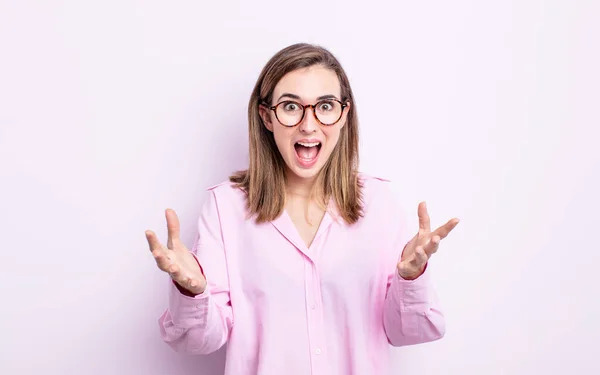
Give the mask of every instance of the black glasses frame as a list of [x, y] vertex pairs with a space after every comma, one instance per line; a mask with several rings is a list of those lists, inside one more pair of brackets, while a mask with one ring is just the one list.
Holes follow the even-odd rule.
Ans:
[[[325, 99], [313, 104], [308, 104], [304, 105], [298, 102], [293, 100], [289, 100], [283, 101], [273, 106], [267, 106], [265, 103], [265, 107], [273, 111], [278, 122], [283, 126], [288, 127], [292, 127], [296, 126], [302, 122], [306, 114], [306, 109], [311, 107], [313, 115], [317, 122], [324, 126], [330, 126], [334, 125], [339, 122], [343, 115], [345, 108], [349, 105], [339, 100], [335, 99]], [[318, 119], [315, 109], [318, 105], [324, 102], [330, 102], [333, 101], [340, 103], [342, 109], [339, 118], [332, 123], [328, 124], [324, 123]], [[303, 112], [301, 118], [296, 124], [290, 125], [283, 124], [280, 120], [277, 115], [277, 108], [282, 105], [290, 103], [291, 102], [295, 103], [302, 107]]]

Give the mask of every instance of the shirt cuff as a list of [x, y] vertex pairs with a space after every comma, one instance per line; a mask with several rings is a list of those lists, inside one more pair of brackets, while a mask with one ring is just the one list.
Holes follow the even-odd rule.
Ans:
[[390, 288], [389, 292], [394, 301], [394, 305], [402, 312], [410, 311], [415, 312], [423, 312], [427, 311], [430, 305], [430, 292], [429, 273], [427, 267], [420, 276], [413, 280], [407, 280], [402, 278], [396, 270]]
[[[169, 302], [173, 322], [178, 325], [187, 326], [197, 325], [203, 323], [205, 324], [207, 320], [208, 308], [210, 301], [210, 293], [207, 286], [203, 293], [195, 295], [183, 287], [173, 280], [172, 281]], [[204, 277], [203, 269], [194, 253], [192, 254], [198, 265]]]
[[169, 298], [169, 309], [171, 313], [173, 322], [178, 326], [187, 327], [196, 326], [206, 324], [211, 296], [209, 290], [207, 289], [201, 294], [192, 297], [181, 293], [176, 285], [172, 283]]

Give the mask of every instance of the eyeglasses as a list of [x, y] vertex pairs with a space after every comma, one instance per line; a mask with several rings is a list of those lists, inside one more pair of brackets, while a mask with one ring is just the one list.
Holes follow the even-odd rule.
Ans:
[[349, 106], [336, 99], [327, 99], [319, 101], [315, 104], [311, 104], [303, 105], [295, 101], [283, 101], [274, 106], [266, 107], [274, 111], [277, 119], [280, 124], [287, 127], [292, 127], [301, 123], [305, 117], [306, 108], [312, 108], [313, 114], [318, 122], [323, 125], [328, 126], [334, 125], [341, 119], [344, 108]]

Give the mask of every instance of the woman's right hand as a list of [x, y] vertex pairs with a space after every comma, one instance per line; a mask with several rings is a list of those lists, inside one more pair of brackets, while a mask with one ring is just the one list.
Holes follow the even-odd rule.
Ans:
[[178, 218], [175, 212], [171, 209], [167, 209], [165, 213], [167, 222], [168, 236], [167, 247], [163, 246], [157, 238], [154, 232], [148, 229], [145, 233], [150, 249], [155, 259], [159, 269], [169, 274], [174, 281], [184, 289], [195, 295], [202, 294], [206, 287], [206, 281], [196, 260], [192, 254], [180, 240], [180, 226]]

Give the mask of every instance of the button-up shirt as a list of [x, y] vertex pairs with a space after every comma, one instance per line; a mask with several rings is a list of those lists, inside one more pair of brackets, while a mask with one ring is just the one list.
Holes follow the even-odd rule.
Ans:
[[168, 307], [159, 320], [162, 338], [176, 351], [193, 354], [210, 353], [227, 344], [225, 375], [310, 375], [387, 374], [390, 347], [423, 343], [441, 338], [445, 330], [445, 321], [430, 281], [428, 269], [415, 280], [405, 280], [398, 275], [397, 265], [404, 246], [416, 232], [406, 226], [404, 211], [397, 203], [388, 180], [362, 175], [364, 216], [350, 226], [342, 220], [332, 203], [323, 218], [313, 241], [307, 248], [286, 210], [272, 222], [257, 224], [247, 214], [244, 192], [228, 181], [207, 189], [198, 222], [198, 234], [191, 250], [199, 262], [207, 281], [207, 289], [195, 297], [186, 296], [171, 284]]

